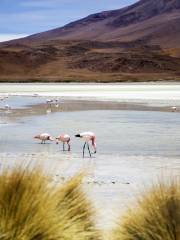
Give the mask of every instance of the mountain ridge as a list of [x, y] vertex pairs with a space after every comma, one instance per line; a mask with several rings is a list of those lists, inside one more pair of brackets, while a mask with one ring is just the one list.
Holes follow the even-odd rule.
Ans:
[[[66, 40], [85, 40], [112, 41], [132, 41], [146, 39], [146, 42], [151, 43], [162, 45], [166, 47], [173, 46], [175, 41], [171, 44], [168, 39], [166, 42], [167, 35], [163, 33], [165, 27], [170, 29], [170, 34], [174, 36], [178, 34], [178, 38], [176, 44], [177, 46], [180, 39], [180, 31], [178, 28], [180, 21], [180, 0], [141, 0], [130, 6], [121, 9], [109, 11], [105, 11], [100, 13], [93, 14], [86, 17], [77, 21], [70, 23], [62, 27], [47, 31], [42, 33], [35, 34], [25, 39], [34, 41], [44, 39], [49, 40], [53, 39]], [[154, 32], [162, 32], [162, 38], [160, 35], [158, 40], [152, 30], [154, 27]], [[148, 38], [152, 40], [148, 41]]]

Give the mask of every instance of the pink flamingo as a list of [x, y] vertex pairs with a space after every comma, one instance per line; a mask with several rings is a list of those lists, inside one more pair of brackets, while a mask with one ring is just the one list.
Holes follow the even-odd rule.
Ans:
[[58, 135], [60, 136], [56, 137], [56, 144], [58, 144], [60, 142], [64, 143], [63, 144], [63, 151], [65, 151], [65, 144], [69, 145], [68, 146], [68, 151], [70, 151], [70, 140], [71, 140], [69, 135], [67, 134], [61, 134], [63, 135]]
[[41, 140], [41, 144], [45, 144], [46, 141], [53, 141], [54, 140], [51, 136], [51, 135], [47, 133], [44, 133], [37, 135], [33, 138]]
[[94, 155], [97, 151], [96, 150], [96, 137], [94, 133], [92, 132], [83, 132], [74, 136], [82, 139], [85, 141], [83, 148], [83, 159], [84, 157], [86, 144], [89, 152], [90, 158], [92, 155], [92, 154], [90, 150], [89, 143], [90, 141], [94, 150]]

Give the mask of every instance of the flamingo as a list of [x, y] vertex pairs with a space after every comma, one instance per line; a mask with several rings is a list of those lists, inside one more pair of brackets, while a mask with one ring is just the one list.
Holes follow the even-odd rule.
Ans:
[[68, 151], [70, 151], [70, 136], [67, 134], [61, 134], [63, 135], [58, 135], [60, 136], [56, 137], [56, 144], [58, 144], [60, 142], [64, 143], [63, 144], [63, 151], [65, 151], [65, 142], [68, 146]]
[[[52, 108], [53, 100], [52, 99], [48, 99], [46, 100], [47, 106], [47, 110], [46, 111], [47, 113], [51, 113], [52, 112]], [[50, 107], [50, 108], [49, 109], [49, 107]]]
[[94, 133], [92, 132], [82, 132], [82, 133], [75, 135], [75, 137], [83, 139], [85, 142], [83, 148], [83, 159], [84, 157], [86, 144], [89, 152], [89, 154], [91, 158], [92, 154], [89, 147], [89, 143], [90, 141], [94, 150], [94, 155], [96, 152], [96, 137]]
[[47, 133], [44, 133], [37, 135], [33, 138], [41, 140], [41, 144], [45, 144], [46, 141], [53, 141], [54, 140], [51, 136], [51, 135]]

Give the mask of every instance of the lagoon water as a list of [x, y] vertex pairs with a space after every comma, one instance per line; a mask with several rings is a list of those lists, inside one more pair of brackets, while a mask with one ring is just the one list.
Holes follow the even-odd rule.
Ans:
[[[143, 187], [150, 184], [162, 175], [167, 178], [172, 175], [176, 176], [180, 176], [180, 113], [176, 112], [115, 110], [102, 110], [90, 111], [56, 112], [48, 114], [37, 114], [30, 116], [22, 116], [11, 120], [11, 111], [0, 110], [0, 162], [1, 166], [10, 166], [23, 162], [25, 159], [36, 163], [40, 160], [47, 170], [54, 169], [53, 172], [55, 178], [72, 175], [79, 170], [88, 169], [88, 178], [87, 183], [93, 183], [93, 187], [88, 184], [86, 186], [96, 206], [100, 210], [101, 219], [106, 219], [103, 224], [110, 226], [110, 219], [116, 215], [112, 207], [124, 207]], [[79, 85], [69, 85], [53, 85], [47, 89], [47, 85], [36, 85], [36, 89], [31, 85], [0, 85], [0, 95], [9, 95], [9, 98], [4, 102], [0, 102], [0, 109], [6, 103], [22, 111], [29, 106], [42, 103], [46, 100], [45, 96], [58, 96], [65, 101], [70, 98], [77, 99], [92, 99], [107, 100], [137, 102], [148, 105], [172, 106], [172, 103], [180, 107], [180, 85], [135, 85]], [[67, 133], [71, 135], [72, 153], [62, 152], [62, 146], [51, 143], [43, 145], [34, 140], [33, 136], [42, 132], [47, 132], [55, 136], [61, 133]], [[91, 160], [87, 155], [85, 159], [82, 159], [82, 148], [83, 142], [73, 136], [80, 131], [92, 131], [96, 133], [97, 137], [97, 154]], [[39, 93], [39, 97], [31, 97], [35, 93]], [[96, 91], [93, 90], [97, 86]]]
[[95, 132], [97, 136], [98, 154], [106, 154], [112, 156], [112, 154], [126, 155], [131, 156], [135, 155], [148, 156], [180, 156], [180, 113], [135, 111], [100, 111], [94, 111], [60, 112], [37, 116], [29, 117], [23, 117], [15, 122], [1, 127], [0, 143], [0, 152], [26, 152], [30, 153], [47, 151], [53, 153], [58, 152], [60, 148], [54, 144], [41, 145], [34, 141], [33, 136], [39, 133], [46, 132], [50, 133], [53, 137], [62, 133], [69, 133], [72, 137], [72, 150], [76, 153], [81, 153], [83, 143], [74, 137], [75, 134], [84, 131], [91, 131]]

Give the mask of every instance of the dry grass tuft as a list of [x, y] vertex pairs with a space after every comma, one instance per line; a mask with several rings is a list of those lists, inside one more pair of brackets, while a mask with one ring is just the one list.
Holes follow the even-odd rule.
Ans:
[[138, 201], [137, 206], [128, 211], [126, 215], [119, 222], [113, 235], [113, 240], [180, 240], [180, 186], [179, 182], [175, 181], [171, 181], [170, 183], [161, 182], [157, 185], [153, 186], [151, 190], [145, 193]]
[[52, 186], [40, 169], [29, 170], [20, 168], [15, 168], [17, 169], [2, 172], [0, 176], [0, 240], [59, 240], [57, 239], [66, 240], [81, 240], [97, 239], [98, 234], [95, 230], [94, 224], [92, 219], [93, 213], [87, 200], [81, 189], [81, 184], [82, 176], [80, 175], [74, 177], [62, 186]]
[[[56, 199], [58, 199], [57, 206], [56, 206], [58, 214], [60, 218], [59, 223], [67, 222], [61, 225], [61, 230], [64, 234], [64, 239], [74, 240], [78, 239], [79, 240], [83, 239], [90, 240], [96, 240], [100, 238], [99, 234], [95, 227], [94, 220], [95, 213], [94, 212], [90, 202], [87, 199], [85, 193], [81, 190], [81, 185], [83, 178], [83, 174], [79, 174], [69, 180], [57, 190], [56, 195]], [[71, 235], [68, 234], [71, 233]]]
[[35, 239], [56, 239], [55, 227], [56, 219], [53, 213], [54, 205], [53, 207], [53, 202], [51, 199], [51, 194], [47, 190], [48, 182], [40, 170], [28, 171], [17, 168], [11, 171], [4, 171], [0, 176], [0, 232], [2, 237], [0, 239], [20, 239], [24, 240]]

